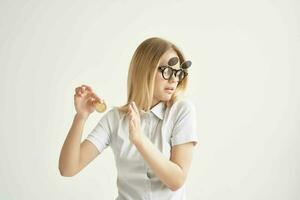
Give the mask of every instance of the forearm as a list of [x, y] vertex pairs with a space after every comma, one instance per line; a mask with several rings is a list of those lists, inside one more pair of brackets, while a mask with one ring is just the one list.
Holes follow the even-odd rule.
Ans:
[[76, 114], [74, 117], [72, 125], [66, 138], [61, 151], [59, 161], [59, 169], [61, 174], [67, 176], [69, 176], [73, 174], [77, 169], [79, 163], [80, 153], [80, 146], [83, 129], [85, 124], [86, 118]]
[[174, 191], [181, 187], [184, 182], [184, 177], [182, 169], [175, 163], [166, 158], [159, 150], [147, 137], [142, 134], [141, 134], [139, 138], [134, 141], [134, 143], [136, 147], [142, 156], [146, 161], [153, 171], [165, 185], [169, 188]]

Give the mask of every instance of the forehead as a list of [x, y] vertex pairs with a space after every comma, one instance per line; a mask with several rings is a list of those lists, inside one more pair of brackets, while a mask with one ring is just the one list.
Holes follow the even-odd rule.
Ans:
[[[168, 64], [169, 59], [174, 58], [172, 57], [177, 57], [179, 60], [179, 58], [176, 52], [172, 49], [171, 49], [167, 51], [161, 56], [159, 63], [160, 66], [164, 65], [162, 66], [164, 66]], [[179, 68], [179, 66], [180, 62], [179, 62], [174, 66], [171, 67], [173, 68]]]

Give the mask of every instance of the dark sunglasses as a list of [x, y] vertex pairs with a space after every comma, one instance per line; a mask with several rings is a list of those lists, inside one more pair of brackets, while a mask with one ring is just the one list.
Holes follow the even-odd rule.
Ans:
[[173, 57], [168, 61], [168, 65], [166, 66], [159, 66], [158, 68], [162, 74], [163, 78], [166, 80], [170, 80], [174, 73], [176, 80], [180, 83], [188, 74], [187, 69], [191, 66], [192, 62], [190, 61], [185, 61], [180, 65], [180, 69], [177, 70], [172, 68], [171, 66], [173, 66], [177, 64], [179, 60], [178, 57]]

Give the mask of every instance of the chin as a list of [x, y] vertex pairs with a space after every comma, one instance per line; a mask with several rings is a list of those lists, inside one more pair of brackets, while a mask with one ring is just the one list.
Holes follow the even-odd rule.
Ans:
[[172, 95], [173, 94], [168, 94], [163, 96], [162, 95], [161, 101], [169, 101], [171, 99]]

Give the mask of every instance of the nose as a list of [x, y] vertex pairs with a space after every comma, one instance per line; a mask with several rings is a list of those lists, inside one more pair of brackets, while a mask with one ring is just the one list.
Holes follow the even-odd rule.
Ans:
[[175, 77], [175, 73], [172, 73], [171, 78], [168, 80], [171, 82], [177, 82], [178, 80], [177, 79], [179, 78]]

